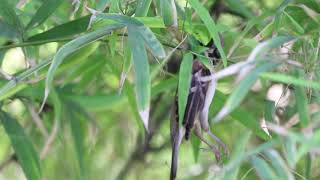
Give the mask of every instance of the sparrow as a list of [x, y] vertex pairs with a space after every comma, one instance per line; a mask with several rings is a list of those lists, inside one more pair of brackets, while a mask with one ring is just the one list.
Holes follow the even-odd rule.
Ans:
[[[209, 107], [211, 103], [215, 90], [216, 82], [205, 82], [201, 81], [201, 77], [206, 76], [212, 75], [213, 71], [206, 68], [196, 56], [193, 56], [194, 60], [192, 66], [192, 72], [191, 85], [189, 91], [185, 113], [183, 118], [182, 127], [179, 127], [178, 102], [178, 98], [176, 94], [171, 120], [171, 130], [170, 128], [171, 136], [172, 151], [171, 166], [170, 179], [173, 180], [175, 179], [177, 174], [178, 158], [179, 148], [181, 143], [183, 139], [188, 140], [192, 132], [203, 142], [208, 145], [210, 149], [214, 152], [217, 161], [221, 160], [221, 154], [219, 150], [215, 145], [211, 144], [203, 137], [202, 132], [206, 132], [212, 138], [224, 149], [225, 154], [229, 153], [228, 152], [227, 146], [216, 136], [211, 132], [210, 127], [208, 121], [208, 115]], [[220, 56], [219, 52], [212, 40], [205, 46], [208, 48], [203, 54], [211, 61], [212, 65], [215, 65], [219, 62]]]

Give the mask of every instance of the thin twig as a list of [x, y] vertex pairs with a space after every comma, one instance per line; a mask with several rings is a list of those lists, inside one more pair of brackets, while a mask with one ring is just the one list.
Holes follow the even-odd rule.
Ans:
[[57, 135], [59, 128], [59, 120], [57, 119], [55, 119], [54, 125], [53, 127], [50, 135], [47, 139], [44, 145], [40, 154], [40, 159], [43, 160], [47, 155], [51, 148], [51, 146], [55, 139]]
[[45, 138], [46, 139], [48, 139], [49, 135], [48, 131], [47, 130], [42, 121], [42, 120], [37, 112], [33, 106], [30, 102], [26, 102], [27, 107], [29, 111], [33, 121], [36, 125], [39, 130]]

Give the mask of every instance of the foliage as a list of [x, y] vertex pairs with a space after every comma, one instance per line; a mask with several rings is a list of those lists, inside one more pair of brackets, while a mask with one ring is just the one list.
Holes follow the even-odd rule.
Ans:
[[[0, 0], [0, 58], [1, 62], [0, 97], [1, 104], [0, 117], [1, 121], [0, 138], [0, 177], [7, 179], [132, 179], [169, 179], [171, 157], [169, 124], [172, 104], [178, 94], [180, 124], [185, 110], [191, 78], [192, 57], [196, 57], [209, 68], [215, 71], [213, 76], [205, 77], [202, 81], [217, 81], [217, 87], [209, 114], [211, 130], [229, 146], [230, 154], [223, 157], [221, 162], [217, 162], [211, 152], [192, 135], [190, 143], [185, 141], [180, 149], [178, 179], [319, 179], [320, 145], [320, 65], [319, 55], [320, 45], [320, 3], [316, 0], [253, 0], [249, 1], [239, 0], [188, 0], [75, 0], [71, 1], [51, 0], [10, 1]], [[214, 68], [203, 54], [210, 39], [214, 42], [221, 56], [221, 60]]]

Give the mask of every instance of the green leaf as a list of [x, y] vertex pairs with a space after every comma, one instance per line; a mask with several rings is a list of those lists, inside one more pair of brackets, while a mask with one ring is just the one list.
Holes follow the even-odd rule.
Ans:
[[252, 18], [253, 16], [253, 14], [249, 8], [244, 5], [246, 4], [239, 0], [227, 0], [226, 2], [229, 8], [238, 13], [242, 16], [246, 18]]
[[28, 38], [27, 41], [28, 42], [41, 41], [47, 41], [52, 40], [52, 41], [64, 38], [69, 37], [82, 33], [86, 31], [90, 20], [90, 16], [84, 16], [84, 17], [71, 21], [67, 22], [67, 23], [56, 26], [49, 30], [35, 35]]
[[279, 179], [274, 172], [270, 167], [266, 161], [256, 156], [253, 156], [251, 160], [251, 164], [252, 163], [254, 167], [257, 172], [257, 173], [261, 179]]
[[0, 29], [1, 29], [0, 33], [0, 37], [3, 37], [9, 39], [13, 39], [19, 36], [17, 35], [19, 34], [17, 30], [12, 26], [1, 20], [0, 21]]
[[14, 118], [10, 117], [7, 113], [3, 112], [0, 112], [0, 118], [6, 132], [10, 139], [13, 148], [17, 156], [21, 166], [28, 180], [41, 180], [41, 171], [39, 158], [38, 154], [31, 141], [24, 131], [24, 130], [21, 126]]
[[178, 78], [175, 76], [173, 76], [173, 77], [159, 81], [160, 82], [152, 86], [151, 94], [152, 96], [153, 97], [160, 93], [167, 91], [171, 92], [175, 90], [173, 89], [176, 89], [178, 81]]
[[84, 143], [85, 135], [82, 128], [85, 125], [83, 119], [76, 115], [78, 115], [82, 113], [80, 112], [74, 111], [74, 109], [72, 109], [68, 112], [65, 113], [69, 116], [69, 120], [71, 128], [72, 135], [76, 151], [77, 157], [78, 158], [80, 171], [81, 179], [86, 180], [84, 179], [88, 179], [87, 172], [87, 170], [84, 158], [85, 156], [85, 150]]
[[108, 5], [109, 1], [110, 0], [98, 0], [98, 2], [96, 4], [96, 10], [99, 11], [104, 11]]
[[124, 61], [123, 63], [121, 75], [119, 83], [119, 92], [120, 94], [122, 90], [126, 79], [129, 72], [132, 66], [132, 55], [128, 42], [124, 47], [123, 51], [124, 55]]
[[266, 100], [265, 102], [265, 106], [264, 117], [266, 121], [272, 122], [274, 120], [275, 112], [275, 102], [273, 101]]
[[[30, 68], [16, 76], [16, 79], [10, 80], [10, 81], [3, 84], [0, 85], [2, 85], [0, 89], [0, 101], [4, 99], [8, 98], [13, 95], [29, 86], [27, 82], [23, 81], [24, 80], [29, 77], [34, 75], [35, 72], [38, 72], [38, 78], [42, 79], [46, 77], [47, 71], [47, 66], [49, 66], [52, 61], [51, 59], [49, 60], [45, 60], [41, 61], [35, 66]], [[57, 69], [56, 74], [60, 74], [70, 70], [82, 63], [82, 61], [86, 59], [89, 55], [93, 53], [99, 44], [98, 41], [97, 43], [93, 43], [81, 48], [66, 58], [65, 63]]]
[[192, 150], [193, 154], [194, 160], [197, 164], [198, 160], [199, 154], [201, 142], [199, 138], [192, 133], [191, 140], [192, 148], [193, 152]]
[[296, 158], [297, 153], [296, 140], [292, 138], [288, 137], [285, 137], [283, 141], [284, 153], [288, 163], [289, 167], [291, 168], [295, 167], [295, 165], [297, 161], [297, 156]]
[[225, 105], [215, 117], [215, 121], [219, 121], [220, 120], [235, 109], [237, 107], [238, 107], [245, 97], [249, 91], [250, 89], [257, 80], [259, 76], [260, 73], [270, 70], [276, 67], [279, 64], [271, 63], [273, 62], [268, 62], [262, 64], [255, 69], [246, 76], [237, 86], [229, 97]]
[[299, 34], [304, 34], [305, 30], [304, 32], [304, 29], [294, 18], [284, 11], [284, 13], [288, 18], [292, 24], [295, 29], [296, 29]]
[[52, 61], [52, 63], [48, 71], [47, 77], [46, 80], [46, 85], [44, 101], [45, 102], [51, 88], [54, 75], [58, 67], [66, 57], [80, 48], [101, 38], [107, 35], [112, 31], [123, 27], [122, 25], [112, 25], [107, 27], [106, 27], [96, 31], [89, 33], [69, 42], [60, 48], [54, 57]]
[[214, 43], [218, 49], [219, 53], [220, 53], [225, 67], [227, 66], [227, 58], [224, 52], [219, 35], [215, 22], [214, 22], [209, 13], [203, 5], [197, 0], [189, 0], [189, 2], [201, 19], [206, 26], [210, 34], [213, 39]]
[[65, 1], [61, 0], [45, 0], [35, 14], [30, 21], [26, 27], [26, 29], [28, 29], [36, 27], [42, 24], [61, 4], [61, 3]]
[[[265, 140], [269, 140], [270, 138], [263, 130], [260, 126], [259, 122], [258, 122], [256, 117], [252, 114], [252, 112], [247, 110], [244, 108], [240, 106], [230, 113], [230, 117], [233, 119], [238, 121], [246, 127], [248, 128], [258, 136], [263, 139]], [[210, 107], [210, 116], [212, 116], [215, 110], [218, 111], [222, 108], [225, 103], [225, 102], [227, 99], [227, 95], [224, 94], [218, 90], [216, 90], [215, 95], [215, 99]]]
[[153, 32], [148, 28], [146, 27], [142, 27], [144, 28], [139, 28], [139, 31], [143, 38], [146, 44], [154, 56], [155, 56], [162, 59], [163, 58], [167, 57], [166, 56], [165, 50], [164, 50], [162, 45], [155, 36]]
[[150, 28], [164, 28], [162, 29], [166, 28], [165, 23], [164, 25], [163, 19], [162, 19], [159, 17], [136, 17], [135, 19], [139, 20], [141, 22], [146, 26]]
[[100, 42], [94, 42], [96, 43], [91, 43], [91, 44], [80, 49], [79, 50], [68, 57], [67, 60], [71, 60], [72, 62], [73, 58], [77, 58], [78, 65], [73, 68], [69, 70], [67, 75], [65, 75], [64, 81], [61, 86], [65, 86], [66, 84], [71, 82], [73, 80], [82, 76], [91, 71], [95, 71], [97, 67], [103, 67], [104, 63], [106, 62], [101, 59], [102, 57], [98, 55], [96, 55], [89, 59], [87, 59], [91, 54], [95, 53], [100, 44]]
[[109, 13], [118, 13], [120, 11], [119, 6], [119, 1], [121, 0], [111, 0], [109, 1], [110, 3]]
[[159, 58], [165, 58], [166, 56], [166, 54], [161, 43], [159, 42], [152, 31], [148, 27], [144, 26], [144, 24], [138, 20], [137, 19], [126, 16], [115, 14], [111, 14], [97, 13], [97, 18], [105, 19], [109, 19], [117, 22], [121, 24], [125, 25], [129, 28], [136, 29], [137, 32], [142, 36], [144, 41], [151, 51], [153, 55]]
[[[308, 124], [310, 120], [309, 114], [308, 111], [308, 102], [307, 95], [306, 95], [304, 87], [300, 86], [295, 86], [294, 92], [296, 101], [296, 105], [298, 112], [301, 127], [306, 127]], [[300, 71], [296, 73], [301, 77], [302, 75], [303, 77], [303, 72]]]
[[293, 37], [289, 36], [278, 36], [273, 38], [258, 44], [254, 50], [252, 50], [252, 51], [247, 59], [247, 61], [255, 61], [259, 59], [258, 57], [262, 54], [266, 54], [270, 49], [279, 47], [281, 45], [294, 39]]
[[292, 76], [280, 73], [274, 72], [263, 72], [265, 73], [261, 73], [260, 76], [263, 79], [267, 79], [272, 81], [277, 82], [299, 86], [308, 88], [312, 88], [318, 90], [320, 89], [320, 83], [310, 80], [304, 79], [297, 77]]
[[178, 95], [178, 103], [179, 123], [181, 127], [183, 120], [187, 103], [187, 101], [191, 84], [192, 74], [193, 55], [190, 53], [188, 53], [184, 55], [184, 56], [180, 66], [179, 76]]
[[8, 2], [8, 0], [0, 0], [0, 15], [5, 23], [6, 23], [12, 26], [16, 31], [21, 32], [23, 28], [19, 18], [15, 12], [14, 7], [13, 5]]
[[149, 12], [150, 5], [152, 1], [150, 0], [138, 0], [137, 3], [136, 11], [135, 12], [135, 16], [138, 17], [142, 17], [147, 16], [148, 10]]
[[226, 172], [225, 171], [225, 175], [223, 179], [230, 180], [236, 180], [239, 172], [240, 166], [235, 166], [231, 165], [240, 157], [243, 157], [245, 153], [245, 149], [247, 144], [248, 144], [251, 134], [251, 132], [250, 131], [246, 131], [238, 138], [237, 139], [232, 149], [232, 153], [229, 159], [228, 160], [228, 165], [226, 166], [235, 167], [233, 168], [232, 168]]
[[285, 180], [286, 179], [294, 179], [284, 160], [282, 158], [278, 152], [272, 149], [270, 150], [266, 150], [264, 153], [267, 157], [269, 161], [272, 165], [278, 177]]
[[142, 120], [140, 115], [138, 111], [137, 102], [135, 95], [134, 90], [132, 86], [129, 82], [125, 82], [124, 87], [124, 93], [125, 93], [131, 110], [135, 120], [140, 133], [143, 134], [145, 132], [143, 128], [144, 125], [142, 125], [143, 120]]
[[109, 19], [111, 20], [127, 26], [144, 26], [144, 24], [138, 20], [134, 18], [127, 16], [117, 14], [113, 13], [101, 13], [97, 12], [96, 17], [98, 19]]
[[175, 4], [174, 0], [161, 0], [160, 3], [161, 16], [163, 17], [164, 24], [167, 26], [172, 26], [176, 27], [177, 25], [177, 13]]
[[135, 88], [137, 101], [139, 112], [139, 113], [143, 121], [146, 130], [148, 130], [149, 115], [150, 105], [151, 87], [149, 67], [147, 54], [146, 50], [144, 46], [143, 40], [139, 32], [134, 28], [130, 26], [128, 28], [128, 38], [129, 46], [130, 46], [133, 57], [133, 64], [135, 79]]

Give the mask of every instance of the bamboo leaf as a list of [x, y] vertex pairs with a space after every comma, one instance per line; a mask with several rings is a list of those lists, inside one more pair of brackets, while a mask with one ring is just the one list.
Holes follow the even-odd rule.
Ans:
[[17, 156], [23, 170], [28, 180], [41, 180], [41, 171], [39, 157], [37, 152], [31, 141], [24, 131], [24, 130], [21, 126], [14, 118], [10, 117], [7, 113], [3, 112], [0, 112], [0, 118], [6, 132], [10, 139], [13, 148]]
[[295, 139], [289, 137], [285, 137], [284, 140], [283, 146], [285, 154], [289, 167], [291, 168], [295, 167], [295, 165], [297, 161], [297, 156], [296, 158], [297, 150], [297, 145], [296, 145], [297, 143]]
[[107, 27], [106, 27], [96, 31], [89, 33], [69, 42], [59, 49], [57, 53], [54, 57], [52, 61], [52, 63], [48, 71], [47, 77], [46, 80], [46, 86], [44, 100], [43, 102], [45, 102], [47, 98], [52, 85], [53, 78], [56, 71], [58, 67], [66, 57], [80, 48], [101, 38], [107, 35], [112, 31], [123, 27], [122, 25], [112, 25]]
[[136, 29], [143, 38], [144, 41], [151, 51], [153, 55], [159, 58], [165, 58], [166, 56], [166, 54], [161, 43], [159, 42], [152, 31], [148, 27], [144, 26], [144, 24], [138, 20], [137, 19], [126, 16], [115, 14], [109, 14], [101, 13], [97, 13], [96, 17], [98, 18], [105, 19], [109, 19], [117, 22], [121, 24], [125, 25], [129, 28], [133, 28]]
[[182, 124], [185, 112], [188, 97], [191, 84], [192, 72], [193, 55], [190, 53], [188, 53], [184, 55], [184, 56], [180, 66], [179, 78], [178, 93], [178, 103], [179, 123], [181, 127], [181, 123]]
[[76, 115], [82, 114], [80, 113], [82, 112], [78, 112], [74, 109], [71, 109], [70, 112], [66, 112], [66, 113], [69, 117], [69, 119], [72, 135], [75, 147], [78, 160], [79, 161], [80, 175], [82, 180], [88, 179], [87, 170], [84, 158], [85, 156], [85, 150], [84, 143], [85, 135], [82, 128], [83, 128], [84, 123], [83, 119]]
[[26, 27], [26, 29], [28, 29], [36, 27], [42, 24], [62, 3], [63, 2], [65, 1], [61, 0], [45, 0], [35, 14], [30, 21]]
[[301, 77], [296, 77], [284, 74], [273, 72], [263, 72], [265, 73], [261, 73], [260, 76], [263, 79], [267, 79], [273, 81], [282, 83], [291, 84], [297, 86], [305, 87], [308, 88], [312, 88], [318, 90], [320, 89], [320, 83], [315, 81], [305, 79], [299, 78]]
[[251, 11], [248, 7], [246, 7], [244, 3], [241, 2], [243, 1], [237, 0], [227, 0], [226, 2], [230, 8], [236, 12], [237, 12], [242, 16], [246, 18], [251, 18], [253, 17], [253, 13]]
[[216, 24], [215, 23], [211, 17], [209, 13], [203, 5], [197, 0], [189, 0], [189, 2], [201, 19], [206, 26], [214, 42], [217, 47], [219, 52], [221, 55], [223, 62], [224, 66], [227, 66], [227, 58], [224, 52], [219, 35]]
[[16, 31], [21, 32], [22, 32], [22, 28], [23, 28], [19, 18], [15, 12], [14, 7], [13, 5], [8, 2], [8, 0], [0, 0], [0, 15], [4, 21], [5, 22], [13, 27]]
[[130, 70], [132, 66], [132, 55], [128, 42], [125, 46], [123, 52], [124, 50], [124, 60], [122, 68], [122, 70], [119, 83], [119, 93], [120, 95], [123, 88], [125, 81]]
[[96, 7], [97, 11], [101, 11], [105, 10], [108, 5], [108, 4], [110, 0], [98, 0], [97, 4], [96, 2]]
[[294, 179], [293, 175], [291, 174], [289, 169], [288, 168], [286, 164], [278, 152], [272, 149], [271, 150], [267, 150], [263, 153], [265, 154], [272, 165], [277, 175], [278, 176], [282, 178], [280, 179]]
[[237, 86], [229, 97], [225, 105], [216, 116], [213, 121], [218, 121], [220, 120], [235, 109], [237, 107], [238, 107], [245, 97], [249, 91], [250, 89], [257, 80], [259, 76], [260, 73], [270, 70], [275, 67], [278, 65], [277, 64], [270, 62], [266, 63], [263, 63], [263, 64], [259, 66], [247, 75]]
[[198, 137], [195, 136], [194, 133], [192, 133], [191, 140], [192, 147], [194, 160], [196, 162], [198, 162], [199, 153], [200, 149], [201, 142]]
[[152, 1], [150, 0], [138, 0], [137, 3], [136, 11], [135, 12], [135, 16], [138, 17], [142, 17], [147, 16], [148, 10], [149, 12], [150, 5]]
[[[258, 122], [256, 117], [251, 112], [240, 106], [241, 107], [237, 107], [234, 111], [230, 113], [230, 117], [234, 120], [236, 120], [249, 129], [256, 135], [265, 140], [269, 140], [270, 138], [263, 130], [260, 126], [259, 122]], [[210, 107], [210, 116], [212, 116], [215, 111], [219, 111], [223, 106], [225, 103], [227, 99], [227, 95], [224, 94], [218, 90], [216, 90], [215, 95], [215, 100], [211, 106]]]
[[151, 87], [149, 67], [147, 55], [142, 38], [139, 32], [134, 28], [130, 26], [128, 28], [128, 38], [129, 46], [130, 46], [133, 57], [133, 65], [135, 77], [135, 88], [137, 101], [139, 112], [140, 115], [143, 121], [145, 127], [148, 132], [149, 113], [150, 107], [150, 105]]
[[17, 30], [12, 26], [1, 20], [0, 21], [0, 29], [1, 29], [0, 33], [0, 37], [3, 37], [9, 39], [13, 39], [19, 36], [17, 35], [19, 34]]
[[288, 18], [292, 24], [295, 29], [296, 29], [299, 34], [304, 34], [304, 29], [294, 18], [284, 11], [284, 13]]
[[144, 28], [139, 28], [139, 31], [143, 38], [146, 44], [151, 51], [153, 55], [161, 59], [166, 57], [166, 55], [165, 50], [164, 50], [162, 45], [158, 40], [150, 29], [146, 27], [142, 27]]
[[153, 97], [162, 92], [168, 91], [172, 91], [172, 90], [176, 89], [178, 81], [178, 78], [175, 76], [172, 77], [167, 79], [162, 80], [158, 83], [152, 86], [151, 94], [152, 96]]
[[125, 82], [124, 87], [124, 93], [125, 93], [133, 115], [140, 133], [144, 135], [143, 123], [141, 123], [141, 121], [143, 122], [140, 115], [138, 111], [137, 102], [133, 87], [129, 82]]
[[274, 172], [266, 162], [262, 159], [256, 156], [253, 156], [251, 160], [251, 164], [252, 163], [254, 167], [257, 172], [257, 173], [261, 179], [279, 179]]
[[[306, 127], [308, 124], [310, 120], [309, 114], [308, 111], [308, 103], [307, 96], [305, 92], [304, 87], [300, 86], [295, 86], [294, 95], [295, 93], [296, 102], [296, 106], [297, 108], [300, 121], [300, 125], [303, 127]], [[303, 72], [299, 71], [297, 73], [298, 76], [303, 76]]]
[[[245, 149], [247, 144], [248, 144], [251, 134], [250, 130], [246, 132], [243, 132], [245, 133], [241, 135], [234, 144], [233, 148], [232, 153], [228, 161], [228, 165], [226, 166], [232, 166], [233, 163], [240, 157], [243, 157], [245, 153]], [[236, 180], [240, 169], [240, 166], [233, 166], [234, 168], [232, 168], [226, 172], [225, 171], [225, 175], [223, 179], [230, 180]]]
[[28, 38], [27, 41], [28, 42], [41, 41], [45, 41], [54, 40], [52, 41], [59, 39], [69, 37], [82, 33], [86, 31], [90, 20], [90, 16], [84, 16], [84, 17], [56, 26], [49, 30], [35, 35]]
[[177, 15], [177, 13], [175, 4], [174, 0], [161, 0], [160, 3], [161, 16], [163, 17], [164, 24], [167, 26], [171, 26], [176, 27], [178, 26]]

